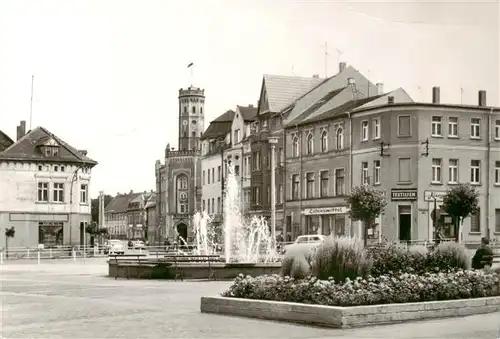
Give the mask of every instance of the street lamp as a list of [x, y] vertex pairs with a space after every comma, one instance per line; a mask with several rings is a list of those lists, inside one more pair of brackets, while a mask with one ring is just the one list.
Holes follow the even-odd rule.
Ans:
[[85, 165], [83, 164], [82, 164], [78, 166], [73, 173], [73, 174], [70, 186], [70, 212], [69, 221], [70, 245], [73, 245], [72, 240], [72, 222], [73, 202], [73, 187], [74, 183], [77, 179], [78, 171]]
[[278, 139], [275, 137], [268, 138], [271, 149], [271, 200], [270, 198], [271, 204], [271, 221], [272, 243], [276, 249], [276, 199], [275, 168], [275, 152], [276, 144], [278, 143]]

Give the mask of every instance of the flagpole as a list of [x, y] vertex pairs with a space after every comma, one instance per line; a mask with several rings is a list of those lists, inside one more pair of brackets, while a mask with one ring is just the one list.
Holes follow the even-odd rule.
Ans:
[[31, 88], [31, 92], [30, 109], [30, 115], [29, 130], [33, 129], [32, 128], [32, 115], [33, 101], [33, 97], [34, 79], [34, 75], [32, 75]]

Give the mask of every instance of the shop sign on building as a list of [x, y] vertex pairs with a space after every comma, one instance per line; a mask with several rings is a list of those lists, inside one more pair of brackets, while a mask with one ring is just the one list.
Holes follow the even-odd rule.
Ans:
[[317, 215], [338, 214], [344, 214], [348, 212], [348, 207], [346, 206], [341, 206], [339, 207], [334, 207], [314, 208], [304, 209], [302, 213], [302, 214], [307, 215]]

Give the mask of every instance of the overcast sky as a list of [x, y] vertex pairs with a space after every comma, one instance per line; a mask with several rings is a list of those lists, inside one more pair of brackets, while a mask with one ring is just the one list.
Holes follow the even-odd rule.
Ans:
[[[167, 141], [177, 147], [178, 88], [191, 84], [205, 88], [207, 123], [229, 108], [258, 102], [263, 73], [308, 76], [315, 74], [325, 75], [325, 41], [328, 47], [327, 74], [332, 75], [337, 71], [339, 58], [358, 69], [375, 82], [383, 81], [386, 90], [402, 87], [417, 101], [430, 101], [432, 85], [441, 86], [441, 102], [461, 103], [460, 87], [464, 88], [463, 103], [477, 104], [477, 90], [486, 89], [488, 104], [499, 106], [499, 1], [467, 2], [369, 2], [262, 0], [135, 0], [56, 1], [42, 0], [1, 0], [0, 5], [0, 128], [15, 139], [16, 126], [21, 119], [29, 123], [31, 75], [35, 75], [32, 127], [43, 126], [75, 147], [88, 150], [88, 155], [99, 162], [93, 173], [92, 195], [103, 189], [107, 194], [154, 189], [154, 164], [157, 159], [162, 159]], [[190, 62], [195, 62], [193, 79], [186, 67]]]

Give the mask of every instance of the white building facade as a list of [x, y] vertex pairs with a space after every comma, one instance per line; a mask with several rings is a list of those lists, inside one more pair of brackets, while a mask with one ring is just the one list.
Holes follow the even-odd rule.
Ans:
[[[86, 151], [78, 151], [42, 127], [38, 127], [25, 135], [19, 136], [19, 140], [0, 153], [0, 227], [2, 234], [5, 228], [15, 227], [15, 237], [9, 240], [9, 246], [14, 247], [22, 246], [31, 248], [43, 244], [46, 248], [69, 245], [83, 245], [88, 239], [84, 239], [86, 225], [91, 222], [91, 200], [89, 195], [91, 182], [91, 170], [97, 163], [86, 156]], [[0, 237], [0, 246], [5, 247], [5, 237]]]

